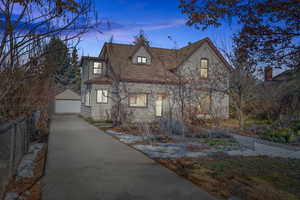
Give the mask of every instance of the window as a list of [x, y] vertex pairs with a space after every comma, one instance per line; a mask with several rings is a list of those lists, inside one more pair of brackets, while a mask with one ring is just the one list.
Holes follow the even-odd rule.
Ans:
[[102, 74], [103, 72], [103, 63], [99, 62], [94, 62], [93, 71], [94, 74]]
[[147, 58], [145, 57], [138, 56], [137, 59], [137, 63], [144, 64], [148, 63], [147, 62]]
[[211, 104], [211, 96], [208, 94], [202, 94], [202, 96], [201, 94], [199, 98], [198, 101], [199, 99], [198, 109], [200, 113], [209, 113]]
[[208, 78], [208, 59], [201, 59], [200, 64], [200, 69], [199, 74], [200, 78]]
[[129, 97], [129, 106], [132, 107], [147, 107], [147, 94], [130, 94]]
[[97, 98], [97, 103], [108, 103], [108, 91], [104, 89], [100, 89], [102, 90], [97, 90], [97, 95], [96, 100]]
[[90, 91], [87, 91], [85, 95], [85, 104], [86, 106], [90, 106]]

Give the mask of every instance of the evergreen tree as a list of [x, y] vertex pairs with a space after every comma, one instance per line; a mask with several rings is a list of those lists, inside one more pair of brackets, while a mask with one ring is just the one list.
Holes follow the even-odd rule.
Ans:
[[134, 39], [133, 44], [136, 45], [141, 43], [145, 45], [146, 46], [150, 46], [150, 42], [145, 34], [145, 32], [141, 29], [138, 35], [134, 36]]
[[52, 68], [55, 72], [54, 74], [55, 82], [58, 87], [66, 87], [69, 83], [68, 74], [67, 76], [70, 66], [70, 57], [67, 45], [61, 40], [58, 38], [52, 38], [46, 47], [45, 62], [45, 64]]
[[68, 47], [63, 41], [58, 38], [52, 38], [46, 47], [45, 64], [49, 67], [53, 69], [55, 75], [54, 76], [55, 82], [57, 87], [62, 88], [70, 88], [75, 90], [76, 91], [80, 91], [80, 70], [78, 60], [78, 53], [76, 48], [72, 48], [72, 52]]
[[81, 79], [80, 68], [78, 60], [78, 53], [77, 48], [74, 47], [71, 54], [71, 66], [70, 75], [70, 79], [72, 82], [72, 87], [75, 91], [80, 92], [81, 84]]

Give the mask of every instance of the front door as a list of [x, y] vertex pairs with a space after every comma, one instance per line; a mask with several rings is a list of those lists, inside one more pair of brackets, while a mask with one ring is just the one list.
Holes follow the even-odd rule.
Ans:
[[158, 117], [162, 117], [163, 113], [163, 107], [164, 95], [162, 94], [157, 94], [156, 97], [156, 101], [155, 112], [155, 116]]

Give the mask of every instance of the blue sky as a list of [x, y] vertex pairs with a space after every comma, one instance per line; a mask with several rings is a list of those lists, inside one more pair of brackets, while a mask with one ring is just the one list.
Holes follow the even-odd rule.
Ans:
[[98, 56], [104, 42], [108, 41], [113, 36], [113, 41], [117, 43], [132, 43], [133, 36], [138, 34], [139, 30], [143, 29], [151, 43], [151, 46], [167, 48], [174, 48], [174, 43], [167, 38], [170, 36], [177, 42], [177, 49], [188, 44], [188, 42], [194, 42], [208, 36], [219, 48], [231, 48], [231, 36], [239, 28], [236, 26], [231, 26], [227, 25], [217, 28], [213, 28], [203, 31], [185, 25], [186, 16], [182, 14], [179, 8], [179, 0], [105, 0], [97, 1], [95, 0], [95, 7], [100, 18], [103, 19], [103, 26], [107, 26], [105, 22], [109, 21], [110, 27], [103, 28], [102, 34], [93, 32], [89, 33], [83, 37], [83, 41], [79, 44], [80, 55]]

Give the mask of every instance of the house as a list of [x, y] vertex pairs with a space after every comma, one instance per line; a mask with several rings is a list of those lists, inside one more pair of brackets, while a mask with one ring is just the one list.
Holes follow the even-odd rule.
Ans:
[[80, 113], [81, 100], [80, 95], [73, 91], [69, 89], [65, 89], [58, 92], [55, 97], [55, 113], [58, 114], [71, 114]]
[[224, 118], [229, 117], [229, 100], [227, 92], [229, 81], [230, 72], [233, 70], [208, 37], [179, 49], [171, 49], [151, 47], [143, 43], [133, 45], [127, 44], [105, 43], [98, 57], [92, 57], [84, 56], [81, 60], [82, 73], [81, 94], [81, 114], [85, 117], [90, 117], [97, 120], [106, 120], [111, 119], [113, 114], [112, 110], [118, 105], [122, 105], [122, 109], [126, 111], [132, 121], [150, 121], [167, 116], [171, 112], [178, 113], [181, 107], [188, 107], [180, 105], [190, 105], [200, 111], [195, 114], [200, 117], [205, 117], [213, 115]]

